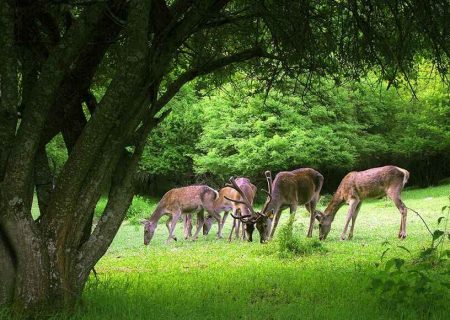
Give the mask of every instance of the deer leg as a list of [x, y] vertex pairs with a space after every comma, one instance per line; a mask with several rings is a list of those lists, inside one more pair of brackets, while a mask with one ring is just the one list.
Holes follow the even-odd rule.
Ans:
[[235, 220], [238, 220], [233, 218], [233, 222], [231, 232], [230, 230], [230, 234], [228, 240], [230, 242], [231, 242], [234, 229], [235, 229], [237, 221]]
[[243, 222], [242, 225], [242, 239], [245, 240], [247, 239], [246, 234], [246, 226]]
[[314, 199], [309, 202], [310, 203], [305, 204], [306, 209], [307, 209], [310, 214], [310, 220], [309, 227], [307, 235], [307, 237], [311, 238], [312, 236], [314, 223], [316, 219], [315, 216], [315, 214], [316, 200]]
[[229, 214], [229, 211], [225, 211], [223, 215], [221, 225], [222, 223], [222, 229], [224, 225]]
[[196, 240], [198, 239], [198, 235], [200, 231], [203, 227], [204, 223], [204, 212], [205, 211], [201, 210], [197, 213], [197, 224], [195, 233], [192, 239], [192, 240]]
[[401, 215], [401, 219], [400, 228], [398, 236], [400, 239], [404, 239], [407, 235], [406, 231], [407, 209], [400, 197], [402, 186], [395, 186], [386, 192], [387, 195], [394, 203], [398, 209]]
[[349, 240], [353, 238], [353, 233], [356, 219], [360, 209], [362, 202], [360, 202], [357, 206], [352, 216], [352, 222], [349, 233], [348, 238]]
[[170, 233], [170, 227], [172, 220], [172, 215], [169, 215], [169, 217], [167, 221], [166, 220], [166, 225], [169, 235]]
[[243, 239], [241, 237], [241, 228], [243, 227], [243, 223], [239, 220], [237, 222], [237, 226], [235, 230], [235, 238], [239, 240]]
[[402, 239], [406, 238], [407, 235], [406, 230], [407, 210], [406, 206], [404, 204], [400, 198], [401, 197], [398, 197], [394, 199], [393, 200], [401, 215], [401, 219], [400, 230], [398, 236], [401, 240]]
[[217, 213], [213, 211], [214, 212], [209, 212], [209, 215], [215, 218], [217, 222], [218, 226], [218, 229], [217, 236], [219, 239], [223, 238], [222, 233], [222, 228], [223, 226], [221, 222], [221, 218], [220, 214]]
[[[228, 239], [230, 243], [231, 241], [233, 236], [233, 232], [235, 231], [237, 224], [238, 219], [232, 218], [233, 219], [232, 228], [230, 232], [229, 238]], [[237, 212], [234, 208], [233, 211], [232, 216], [236, 216], [237, 214]]]
[[276, 214], [275, 219], [274, 217], [274, 222], [270, 235], [270, 239], [272, 239], [274, 234], [280, 218], [282, 211], [283, 210], [279, 210]]
[[177, 240], [177, 239], [173, 234], [177, 223], [181, 215], [181, 211], [178, 211], [172, 215], [171, 220], [169, 234], [169, 236], [166, 242], [168, 243], [172, 240], [178, 241]]
[[185, 240], [190, 239], [188, 238], [192, 237], [192, 220], [191, 215], [187, 214], [185, 214], [184, 216], [183, 214], [184, 226], [184, 236]]
[[346, 235], [350, 221], [356, 208], [360, 202], [360, 200], [358, 199], [351, 199], [350, 201], [350, 205], [346, 219], [346, 223], [345, 224], [344, 229], [341, 235], [341, 240], [345, 240], [346, 239]]

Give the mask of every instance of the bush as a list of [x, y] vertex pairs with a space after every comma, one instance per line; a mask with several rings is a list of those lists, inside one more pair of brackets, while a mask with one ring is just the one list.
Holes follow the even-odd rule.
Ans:
[[155, 209], [155, 205], [152, 201], [141, 196], [135, 196], [127, 212], [126, 219], [132, 224], [139, 224], [141, 220], [149, 217]]
[[[391, 258], [384, 262], [383, 259], [391, 248], [389, 246], [382, 254], [380, 260], [376, 265], [379, 270], [377, 274], [373, 276], [369, 290], [374, 291], [377, 295], [381, 303], [389, 308], [400, 312], [406, 308], [413, 310], [422, 317], [428, 318], [432, 312], [438, 309], [445, 308], [447, 303], [450, 292], [450, 266], [449, 262], [450, 250], [446, 250], [444, 244], [450, 237], [447, 230], [447, 226], [450, 207], [444, 207], [442, 211], [447, 213], [446, 217], [440, 217], [437, 224], [442, 226], [441, 221], [445, 222], [443, 230], [437, 229], [432, 233], [425, 221], [421, 218], [430, 233], [431, 239], [430, 247], [422, 249], [418, 257], [414, 258], [409, 261], [397, 256]], [[396, 246], [399, 248], [408, 252], [410, 251], [403, 246]]]
[[295, 219], [295, 215], [290, 215], [289, 219], [286, 225], [282, 226], [278, 234], [279, 253], [281, 258], [291, 258], [295, 256], [301, 256], [313, 254], [315, 252], [320, 252], [325, 250], [321, 243], [318, 239], [312, 238], [306, 238], [302, 229], [297, 226], [294, 226]]

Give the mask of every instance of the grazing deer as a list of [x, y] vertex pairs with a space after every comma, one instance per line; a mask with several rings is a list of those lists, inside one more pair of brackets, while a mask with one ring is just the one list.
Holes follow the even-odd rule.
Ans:
[[251, 213], [250, 215], [244, 215], [239, 219], [247, 224], [255, 224], [260, 234], [261, 242], [264, 242], [273, 237], [282, 212], [286, 208], [290, 209], [291, 214], [295, 213], [299, 204], [304, 205], [311, 215], [309, 228], [307, 236], [311, 238], [315, 217], [315, 208], [320, 196], [320, 192], [323, 184], [324, 178], [318, 171], [310, 168], [304, 168], [286, 172], [279, 172], [272, 183], [271, 171], [265, 171], [269, 191], [262, 190], [269, 195], [261, 212], [255, 212], [252, 207], [241, 194], [237, 185], [230, 178], [230, 181], [235, 189], [240, 193], [243, 200], [239, 202], [247, 205]]
[[400, 212], [401, 216], [400, 230], [398, 236], [402, 239], [406, 238], [406, 229], [407, 209], [401, 199], [400, 196], [404, 186], [407, 182], [410, 174], [407, 170], [394, 166], [385, 166], [369, 169], [364, 171], [348, 173], [342, 180], [338, 188], [331, 201], [323, 213], [317, 211], [317, 217], [319, 221], [319, 237], [322, 241], [326, 238], [331, 228], [331, 225], [337, 212], [345, 202], [350, 205], [341, 239], [345, 240], [348, 227], [350, 220], [352, 220], [352, 224], [349, 232], [348, 239], [353, 238], [354, 224], [363, 200], [369, 198], [378, 198], [386, 195], [392, 200]]
[[[157, 207], [149, 219], [145, 220], [144, 225], [144, 244], [148, 245], [153, 236], [159, 220], [164, 215], [169, 215], [170, 217], [166, 224], [169, 230], [169, 236], [167, 241], [176, 240], [173, 234], [176, 224], [183, 213], [190, 214], [197, 212], [197, 228], [193, 238], [197, 240], [199, 231], [202, 229], [204, 223], [203, 212], [206, 211], [218, 221], [219, 226], [218, 237], [222, 237], [222, 226], [220, 222], [220, 215], [214, 211], [214, 202], [218, 197], [218, 192], [211, 188], [205, 185], [190, 186], [172, 189], [165, 194], [159, 202]], [[185, 219], [185, 238], [186, 236], [186, 227], [188, 219]]]
[[[242, 200], [239, 194], [233, 187], [226, 186], [219, 191], [219, 196], [214, 203], [214, 209], [216, 213], [224, 212], [222, 220], [222, 229], [230, 210], [233, 216], [239, 216], [242, 214], [248, 214], [249, 212], [248, 208], [244, 205], [236, 203], [229, 199], [233, 199]], [[239, 177], [235, 180], [237, 184], [246, 195], [252, 206], [257, 189], [250, 181], [248, 178]], [[237, 238], [239, 238], [241, 220], [237, 219], [234, 219], [232, 229], [228, 239], [230, 242], [234, 230]], [[208, 233], [212, 225], [212, 217], [208, 217], [205, 222], [204, 234]], [[245, 239], [247, 235], [243, 224], [242, 233], [242, 238]], [[252, 241], [250, 235], [249, 241]]]

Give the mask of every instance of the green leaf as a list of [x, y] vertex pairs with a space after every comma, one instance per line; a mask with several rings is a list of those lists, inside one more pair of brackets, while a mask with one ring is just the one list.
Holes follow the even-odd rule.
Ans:
[[445, 232], [441, 230], [435, 230], [433, 234], [433, 241], [434, 241], [438, 239], [443, 235], [444, 235]]
[[385, 267], [385, 271], [389, 271], [396, 263], [396, 258], [392, 258], [386, 262]]
[[438, 221], [438, 226], [440, 224], [443, 219], [446, 219], [444, 218], [446, 217], [443, 216], [439, 217], [437, 221]]
[[403, 246], [397, 246], [397, 247], [402, 249], [410, 254], [411, 254], [410, 250]]
[[385, 249], [380, 258], [381, 262], [382, 261], [387, 252], [391, 249], [390, 248], [386, 248], [388, 249]]
[[395, 265], [398, 270], [400, 270], [400, 268], [404, 265], [405, 261], [405, 260], [400, 258], [396, 258], [395, 261]]

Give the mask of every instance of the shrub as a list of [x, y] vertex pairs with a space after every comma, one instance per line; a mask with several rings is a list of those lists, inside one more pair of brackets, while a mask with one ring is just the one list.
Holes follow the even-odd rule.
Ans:
[[139, 224], [139, 222], [143, 219], [148, 218], [152, 213], [155, 207], [155, 204], [151, 202], [152, 201], [141, 196], [135, 196], [127, 212], [126, 219], [132, 224]]
[[[369, 290], [375, 291], [379, 299], [382, 304], [389, 307], [394, 310], [400, 311], [406, 308], [413, 310], [422, 317], [429, 317], [433, 311], [445, 307], [448, 302], [448, 297], [450, 293], [450, 266], [449, 262], [450, 250], [445, 250], [444, 244], [450, 237], [447, 230], [447, 226], [450, 207], [445, 206], [442, 211], [447, 213], [445, 217], [438, 218], [438, 227], [443, 220], [445, 223], [443, 230], [438, 229], [432, 232], [421, 216], [417, 213], [424, 223], [430, 233], [431, 239], [430, 247], [422, 249], [418, 257], [415, 257], [409, 261], [399, 257], [393, 257], [384, 262], [383, 259], [391, 248], [389, 246], [382, 254], [380, 260], [376, 265], [379, 270], [377, 274], [373, 276]], [[410, 251], [403, 246], [396, 246], [399, 248], [408, 252]]]
[[300, 256], [309, 255], [315, 252], [325, 251], [322, 244], [318, 239], [312, 238], [306, 238], [302, 229], [297, 226], [294, 226], [295, 219], [295, 215], [290, 215], [289, 219], [286, 225], [282, 226], [278, 234], [279, 253], [281, 258], [290, 258], [296, 256]]

